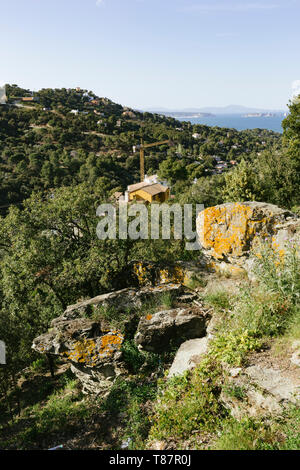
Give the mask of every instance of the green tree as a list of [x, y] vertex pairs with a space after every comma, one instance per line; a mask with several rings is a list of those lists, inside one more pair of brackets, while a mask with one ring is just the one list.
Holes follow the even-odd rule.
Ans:
[[159, 165], [159, 176], [164, 179], [168, 181], [172, 184], [179, 180], [183, 180], [186, 179], [187, 175], [186, 166], [183, 161], [184, 160], [180, 160], [170, 157], [165, 160]]
[[225, 202], [244, 201], [256, 200], [256, 182], [257, 178], [254, 170], [251, 164], [246, 162], [245, 160], [242, 160], [238, 167], [225, 175], [225, 186], [222, 192], [223, 197]]

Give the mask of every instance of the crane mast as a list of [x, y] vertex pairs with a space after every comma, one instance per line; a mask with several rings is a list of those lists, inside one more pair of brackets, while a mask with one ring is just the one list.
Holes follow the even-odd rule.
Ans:
[[145, 149], [148, 148], [161, 145], [167, 144], [171, 146], [174, 144], [171, 140], [163, 140], [165, 141], [160, 141], [155, 143], [145, 144], [142, 140], [140, 145], [136, 146], [133, 147], [133, 152], [137, 151], [135, 150], [140, 150], [140, 170], [141, 182], [143, 182], [145, 177]]

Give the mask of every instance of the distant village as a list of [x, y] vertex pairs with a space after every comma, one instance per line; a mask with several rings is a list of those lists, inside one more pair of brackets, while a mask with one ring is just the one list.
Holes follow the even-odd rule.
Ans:
[[[146, 176], [139, 183], [133, 184], [128, 186], [124, 194], [120, 192], [116, 192], [113, 197], [115, 201], [122, 202], [143, 201], [147, 203], [151, 203], [156, 201], [163, 202], [167, 201], [171, 196], [170, 189], [170, 185], [167, 181], [163, 181], [156, 175]], [[179, 159], [183, 158], [191, 160], [195, 165], [202, 165], [207, 157], [211, 160], [211, 165], [203, 170], [206, 176], [221, 174], [230, 170], [238, 164], [237, 160], [233, 159], [226, 161], [224, 158], [224, 151], [221, 150], [225, 143], [221, 140], [217, 143], [220, 148], [220, 152], [221, 156], [217, 154], [206, 156], [187, 154], [182, 154], [180, 150], [175, 151], [175, 156]], [[100, 105], [107, 105], [111, 101], [106, 98], [100, 98], [90, 94], [86, 91], [78, 87], [74, 90], [85, 98], [84, 106], [79, 109], [68, 109], [68, 113], [75, 116], [80, 115], [88, 115], [92, 113], [99, 116], [97, 123], [102, 129], [102, 132], [106, 132], [107, 125], [107, 114], [103, 113]], [[56, 110], [39, 104], [39, 97], [33, 92], [28, 92], [28, 96], [13, 96], [8, 99], [5, 91], [5, 87], [0, 87], [0, 104], [24, 108], [39, 105], [40, 110], [47, 112], [47, 111], [56, 112]], [[123, 107], [120, 117], [114, 123], [115, 128], [121, 128], [124, 119], [134, 120], [137, 117], [133, 109]], [[194, 132], [191, 137], [196, 141], [201, 140], [203, 136], [199, 132]], [[235, 144], [230, 147], [236, 152], [239, 148], [239, 144]], [[176, 131], [183, 131], [183, 126], [176, 127]], [[267, 142], [261, 141], [256, 144], [265, 146]], [[197, 184], [198, 178], [195, 177], [191, 183]], [[95, 130], [88, 133], [98, 134]], [[69, 93], [75, 89], [68, 89]], [[247, 147], [244, 151], [248, 153]], [[226, 137], [230, 137], [229, 132]], [[259, 151], [256, 155], [260, 155]]]

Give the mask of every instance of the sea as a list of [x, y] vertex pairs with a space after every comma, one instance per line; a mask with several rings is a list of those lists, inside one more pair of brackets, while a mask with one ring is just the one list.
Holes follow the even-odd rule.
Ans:
[[223, 115], [218, 115], [203, 117], [197, 117], [193, 118], [188, 116], [178, 117], [176, 118], [182, 121], [189, 121], [193, 124], [201, 124], [209, 126], [213, 126], [229, 128], [233, 128], [238, 130], [255, 129], [257, 128], [270, 130], [281, 133], [283, 132], [282, 125], [283, 115], [279, 115], [268, 117], [245, 117], [241, 115], [233, 114], [227, 114]]

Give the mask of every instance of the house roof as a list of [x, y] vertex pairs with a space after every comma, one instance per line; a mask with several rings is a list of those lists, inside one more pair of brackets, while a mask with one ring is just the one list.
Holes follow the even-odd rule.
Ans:
[[131, 192], [136, 191], [143, 188], [143, 187], [148, 186], [149, 186], [149, 183], [143, 182], [139, 182], [141, 183], [138, 183], [131, 185], [128, 186], [128, 191]]
[[154, 184], [141, 188], [142, 190], [151, 195], [155, 195], [160, 193], [165, 192], [169, 189], [168, 188], [158, 183], [157, 183], [155, 184]]

